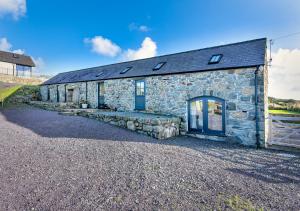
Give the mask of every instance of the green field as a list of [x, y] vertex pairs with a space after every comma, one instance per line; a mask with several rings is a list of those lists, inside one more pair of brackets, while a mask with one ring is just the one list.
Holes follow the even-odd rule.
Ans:
[[18, 86], [9, 87], [11, 88], [0, 89], [0, 102], [4, 102], [4, 100], [11, 96], [13, 94], [19, 89], [23, 86], [20, 85], [16, 85]]
[[278, 115], [300, 115], [300, 112], [296, 111], [282, 110], [269, 110], [270, 115], [271, 114]]

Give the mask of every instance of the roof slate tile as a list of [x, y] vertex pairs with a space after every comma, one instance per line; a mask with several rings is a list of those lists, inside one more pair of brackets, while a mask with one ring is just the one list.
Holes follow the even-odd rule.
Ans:
[[[125, 62], [108, 65], [61, 73], [48, 80], [44, 84], [72, 83], [77, 82], [100, 80], [123, 78], [170, 74], [186, 73], [191, 72], [197, 72], [215, 70], [257, 66], [258, 65], [265, 65], [266, 42], [266, 38], [253, 40], [220, 46], [219, 46], [166, 55], [132, 61]], [[223, 56], [220, 62], [216, 64], [207, 64], [211, 57], [211, 56], [217, 54], [222, 54]], [[153, 71], [153, 69], [159, 62], [167, 62], [157, 71]], [[128, 66], [132, 66], [132, 69], [124, 74], [120, 74], [121, 71]], [[105, 72], [101, 76], [96, 77], [101, 71]]]

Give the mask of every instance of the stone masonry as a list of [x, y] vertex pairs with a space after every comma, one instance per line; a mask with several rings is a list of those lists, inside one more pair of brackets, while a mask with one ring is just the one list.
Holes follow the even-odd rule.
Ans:
[[[190, 73], [186, 73], [169, 75], [151, 76], [145, 77], [146, 95], [146, 112], [160, 114], [173, 115], [181, 119], [180, 133], [184, 135], [187, 131], [187, 123], [188, 115], [187, 110], [188, 104], [188, 100], [200, 96], [214, 96], [224, 99], [226, 103], [226, 112], [225, 116], [226, 124], [226, 136], [245, 145], [255, 145], [256, 139], [255, 112], [255, 72], [256, 68], [241, 68], [236, 69]], [[65, 90], [74, 89], [73, 102], [78, 103], [82, 100], [86, 100], [91, 108], [97, 108], [98, 104], [98, 81], [91, 81], [80, 83], [74, 83], [63, 85], [48, 85], [41, 86], [42, 101], [47, 101], [56, 102], [58, 92], [60, 102], [65, 102]], [[127, 78], [123, 79], [104, 80], [105, 92], [105, 104], [110, 108], [119, 111], [134, 111], [135, 105], [135, 80], [140, 78]], [[266, 110], [267, 108], [267, 67], [263, 71], [259, 71], [258, 76], [258, 97], [260, 142], [263, 147], [265, 144], [265, 138], [268, 134], [267, 130], [268, 126], [266, 122], [267, 114]], [[50, 100], [47, 96], [50, 91]]]

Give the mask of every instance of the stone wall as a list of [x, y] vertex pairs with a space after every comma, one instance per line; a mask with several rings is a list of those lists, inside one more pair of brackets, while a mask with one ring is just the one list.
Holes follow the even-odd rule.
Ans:
[[48, 86], [40, 86], [40, 92], [42, 101], [47, 101], [48, 99]]
[[83, 110], [81, 110], [74, 113], [78, 115], [96, 119], [102, 121], [107, 122], [111, 124], [144, 134], [158, 139], [166, 139], [175, 136], [179, 135], [180, 118], [168, 116], [155, 115], [151, 114], [136, 113], [122, 112], [110, 112], [104, 111], [94, 112], [90, 112]]
[[135, 80], [133, 79], [118, 79], [114, 80], [111, 80], [105, 81], [105, 93], [104, 98], [105, 96], [105, 102], [108, 106], [109, 107], [113, 109], [117, 109], [119, 111], [133, 111], [135, 107]]
[[98, 106], [98, 82], [94, 82], [95, 81], [91, 82], [88, 82], [88, 85], [87, 100], [90, 108], [97, 108]]
[[6, 73], [2, 74], [0, 70], [0, 81], [2, 82], [18, 84], [31, 85], [39, 85], [43, 83], [46, 79], [45, 78], [35, 77], [27, 78], [23, 77], [19, 77], [11, 75], [7, 75]]
[[[145, 77], [146, 89], [146, 112], [174, 115], [181, 118], [182, 122], [181, 129], [183, 135], [187, 130], [187, 114], [188, 100], [200, 96], [214, 96], [224, 99], [226, 103], [226, 135], [246, 145], [255, 145], [256, 141], [255, 108], [255, 72], [256, 68], [245, 68], [241, 69], [237, 69], [191, 73], [172, 75]], [[131, 78], [129, 79], [123, 79], [107, 80], [104, 82], [105, 90], [105, 103], [111, 108], [120, 111], [133, 111], [135, 107], [135, 79]], [[267, 68], [258, 73], [258, 94], [260, 143], [264, 146], [268, 127], [265, 120], [267, 117], [266, 109], [267, 111]], [[88, 82], [87, 99], [90, 107], [97, 108], [98, 102], [98, 91], [97, 82]], [[72, 87], [77, 91], [74, 95], [78, 95], [78, 99], [85, 99], [86, 87], [86, 83], [75, 83], [73, 84], [68, 84], [67, 87]], [[51, 99], [54, 99], [56, 94], [51, 91], [51, 85], [50, 90]], [[43, 90], [42, 95], [47, 93]]]

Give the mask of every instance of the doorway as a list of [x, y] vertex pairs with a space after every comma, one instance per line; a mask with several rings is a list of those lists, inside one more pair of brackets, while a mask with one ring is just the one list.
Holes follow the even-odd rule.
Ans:
[[74, 89], [68, 89], [67, 92], [67, 102], [73, 102], [73, 99]]
[[104, 97], [105, 93], [105, 89], [104, 82], [99, 82], [98, 85], [98, 108], [101, 109], [99, 108], [104, 108], [105, 104], [105, 100]]
[[188, 130], [199, 133], [211, 135], [225, 135], [225, 100], [215, 97], [209, 96], [200, 97], [194, 98], [189, 101], [188, 112]]
[[145, 80], [136, 80], [135, 83], [135, 109], [138, 110], [145, 110]]

